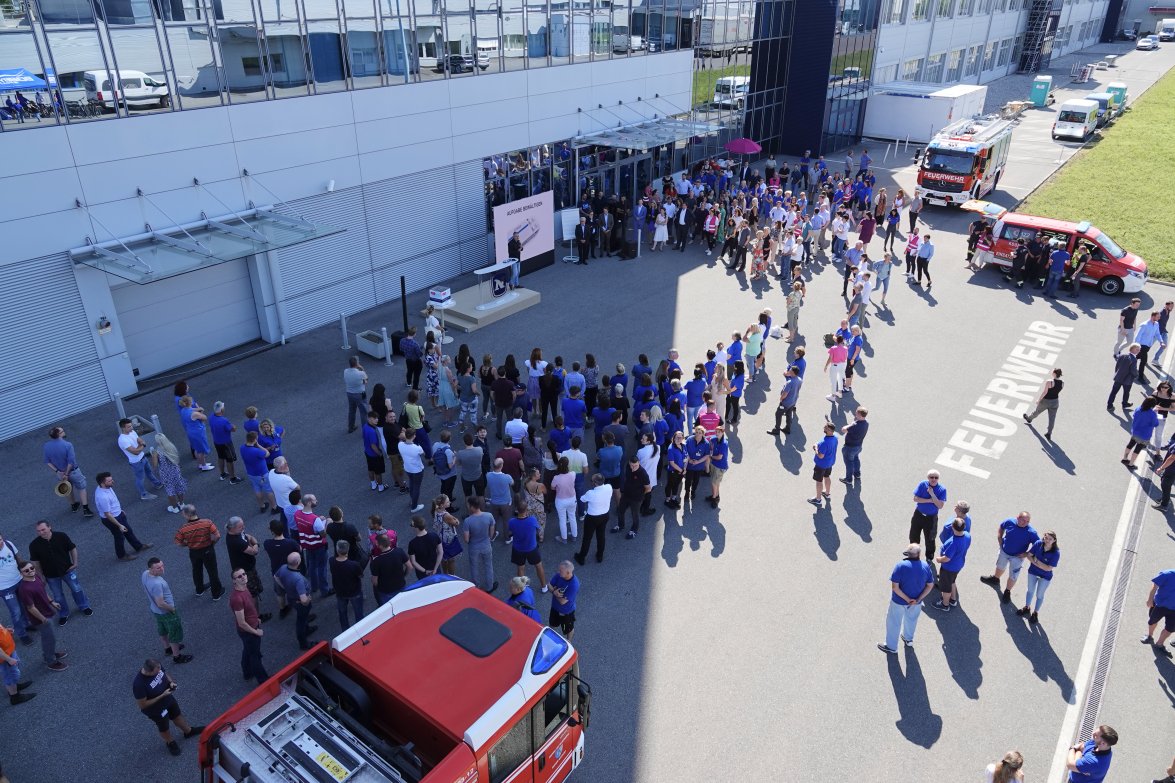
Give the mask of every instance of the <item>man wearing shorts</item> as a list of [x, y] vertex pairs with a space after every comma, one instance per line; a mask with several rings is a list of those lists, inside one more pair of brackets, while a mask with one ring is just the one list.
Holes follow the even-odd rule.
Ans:
[[934, 608], [948, 613], [953, 605], [957, 605], [955, 594], [955, 584], [958, 574], [964, 566], [966, 555], [971, 543], [971, 536], [967, 529], [966, 519], [956, 517], [951, 524], [944, 528], [943, 534], [948, 536], [944, 542], [939, 556], [934, 559], [939, 565], [939, 574], [938, 585], [941, 595], [940, 599], [934, 604]]
[[20, 659], [16, 649], [14, 637], [10, 628], [0, 625], [0, 678], [9, 696], [10, 704], [14, 706], [28, 701], [35, 698], [36, 694], [31, 692], [22, 692], [32, 683], [28, 681], [21, 681]]
[[228, 480], [230, 484], [236, 485], [242, 483], [242, 479], [236, 476], [235, 469], [236, 453], [232, 438], [232, 434], [236, 428], [228, 418], [224, 416], [225, 403], [221, 401], [216, 401], [213, 406], [213, 413], [209, 420], [209, 426], [211, 430], [214, 448], [217, 454], [220, 481]]
[[935, 549], [935, 540], [938, 530], [937, 522], [939, 510], [944, 506], [947, 495], [946, 488], [939, 483], [940, 474], [933, 470], [927, 473], [926, 480], [919, 483], [913, 494], [913, 500], [916, 505], [911, 519], [909, 538], [910, 543], [918, 543], [920, 536], [924, 538], [927, 563], [933, 561]]
[[[1175, 629], [1175, 569], [1161, 571], [1152, 581], [1152, 587], [1147, 600], [1147, 604], [1149, 611], [1147, 635], [1140, 640], [1143, 644], [1154, 644], [1160, 654], [1169, 659], [1173, 657], [1171, 652], [1164, 644]], [[1165, 625], [1156, 642], [1154, 635], [1161, 619]]]
[[719, 425], [716, 430], [715, 436], [711, 441], [710, 478], [711, 496], [708, 500], [712, 508], [717, 509], [720, 499], [720, 486], [725, 474], [729, 467], [729, 444], [725, 437], [725, 430], [723, 426]]
[[181, 731], [184, 738], [198, 737], [205, 727], [201, 725], [191, 726], [182, 714], [180, 707], [174, 696], [177, 684], [162, 668], [159, 662], [148, 658], [133, 680], [132, 691], [141, 712], [154, 723], [169, 752], [174, 756], [181, 755], [179, 744], [170, 733], [170, 723], [174, 722]]
[[183, 664], [191, 661], [194, 657], [189, 654], [182, 654], [183, 628], [169, 585], [163, 577], [164, 571], [163, 561], [157, 557], [151, 557], [141, 577], [141, 581], [149, 601], [149, 608], [155, 621], [156, 629], [166, 649], [175, 664]]
[[822, 500], [829, 500], [831, 487], [831, 472], [835, 463], [838, 440], [835, 435], [835, 427], [830, 422], [826, 422], [823, 429], [823, 439], [813, 446], [814, 458], [814, 465], [812, 477], [815, 482], [815, 495], [807, 501], [817, 506], [822, 506]]
[[240, 449], [241, 457], [245, 467], [246, 473], [259, 504], [259, 513], [264, 513], [272, 507], [276, 513], [280, 511], [273, 493], [268, 476], [268, 469], [266, 464], [267, 450], [258, 445], [258, 432], [247, 432], [245, 442]]
[[542, 542], [542, 528], [534, 516], [527, 513], [526, 500], [520, 500], [516, 506], [515, 513], [508, 525], [512, 541], [511, 562], [517, 566], [517, 576], [525, 575], [526, 565], [533, 565], [542, 588], [541, 592], [546, 593], [549, 589], [538, 545]]
[[574, 574], [574, 566], [572, 562], [565, 560], [559, 563], [556, 575], [551, 578], [550, 589], [553, 597], [548, 625], [557, 630], [570, 642], [573, 638], [575, 621], [576, 601], [580, 586], [580, 581]]
[[997, 536], [1000, 547], [995, 570], [993, 575], [980, 577], [980, 581], [998, 588], [1005, 570], [1009, 571], [1007, 582], [1001, 596], [1002, 603], [1011, 603], [1011, 590], [1015, 583], [1024, 561], [1033, 544], [1040, 540], [1040, 536], [1030, 524], [1031, 516], [1028, 511], [1022, 511], [1014, 518], [1008, 518], [1001, 523]]
[[88, 504], [86, 477], [77, 464], [77, 460], [73, 445], [65, 439], [66, 433], [63, 427], [54, 427], [49, 430], [49, 441], [44, 444], [43, 455], [45, 463], [55, 475], [55, 482], [68, 481], [71, 486], [70, 498], [71, 502], [70, 511], [75, 512], [81, 507], [84, 517], [93, 517], [93, 513]]

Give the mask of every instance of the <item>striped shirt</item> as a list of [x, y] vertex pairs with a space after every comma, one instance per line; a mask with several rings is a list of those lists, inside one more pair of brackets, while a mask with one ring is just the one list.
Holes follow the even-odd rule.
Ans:
[[219, 533], [214, 523], [206, 518], [186, 521], [175, 534], [174, 541], [177, 545], [187, 547], [194, 550], [201, 550], [212, 546], [219, 537]]

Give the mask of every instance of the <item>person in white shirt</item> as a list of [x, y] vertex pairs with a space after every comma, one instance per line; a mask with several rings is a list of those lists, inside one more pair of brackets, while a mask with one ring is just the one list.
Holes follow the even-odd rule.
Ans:
[[273, 463], [274, 467], [268, 472], [267, 476], [276, 504], [276, 509], [284, 509], [290, 505], [290, 493], [295, 489], [300, 489], [299, 485], [290, 475], [288, 462], [285, 457], [276, 457]]
[[409, 480], [409, 490], [412, 514], [423, 510], [424, 506], [420, 502], [420, 492], [423, 478], [424, 464], [424, 449], [414, 441], [416, 431], [410, 427], [404, 427], [397, 448], [403, 462], [403, 469]]
[[729, 355], [725, 347], [724, 343], [720, 341], [716, 344], [715, 360], [716, 366], [718, 365], [725, 366], [729, 364]]
[[591, 477], [592, 488], [582, 494], [581, 500], [585, 505], [584, 531], [580, 551], [573, 556], [576, 562], [583, 566], [594, 536], [596, 544], [596, 559], [598, 563], [603, 561], [605, 545], [605, 530], [609, 515], [614, 490], [612, 486], [606, 483], [602, 475], [597, 473]]
[[771, 208], [769, 213], [769, 217], [772, 224], [783, 221], [785, 215], [785, 211], [782, 205], [778, 200]]
[[150, 479], [155, 489], [161, 489], [163, 485], [153, 472], [148, 458], [148, 446], [134, 430], [133, 421], [128, 418], [122, 418], [119, 423], [121, 432], [118, 438], [118, 445], [128, 460], [133, 470], [136, 487], [142, 501], [154, 499], [158, 496], [147, 491], [145, 484], [145, 479]]
[[95, 508], [104, 525], [111, 533], [114, 538], [114, 545], [116, 556], [120, 561], [129, 561], [135, 559], [135, 554], [128, 554], [125, 550], [125, 543], [129, 543], [136, 553], [153, 546], [149, 543], [141, 543], [137, 538], [129, 523], [113, 488], [114, 480], [109, 472], [101, 472], [96, 477], [97, 487], [94, 492]]
[[505, 435], [511, 438], [511, 442], [521, 444], [527, 435], [528, 429], [528, 425], [524, 417], [524, 413], [521, 408], [515, 408], [514, 413], [514, 417], [505, 423], [504, 428]]

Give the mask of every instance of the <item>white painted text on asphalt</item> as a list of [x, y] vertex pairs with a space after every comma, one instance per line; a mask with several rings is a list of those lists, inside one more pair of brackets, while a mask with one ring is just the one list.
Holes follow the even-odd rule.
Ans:
[[1032, 408], [1043, 382], [1050, 377], [1060, 352], [1073, 331], [1071, 327], [1056, 326], [1042, 321], [1032, 323], [1014, 347], [969, 413], [936, 459], [936, 464], [984, 479], [990, 477], [990, 470], [976, 464], [977, 460], [998, 460], [1007, 448], [1009, 437], [1016, 432], [1019, 420]]

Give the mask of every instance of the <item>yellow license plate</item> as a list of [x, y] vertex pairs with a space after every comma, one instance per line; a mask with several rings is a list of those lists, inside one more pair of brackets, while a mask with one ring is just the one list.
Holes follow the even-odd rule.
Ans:
[[316, 762], [326, 771], [339, 781], [344, 781], [348, 775], [348, 770], [340, 763], [325, 751], [317, 754]]

